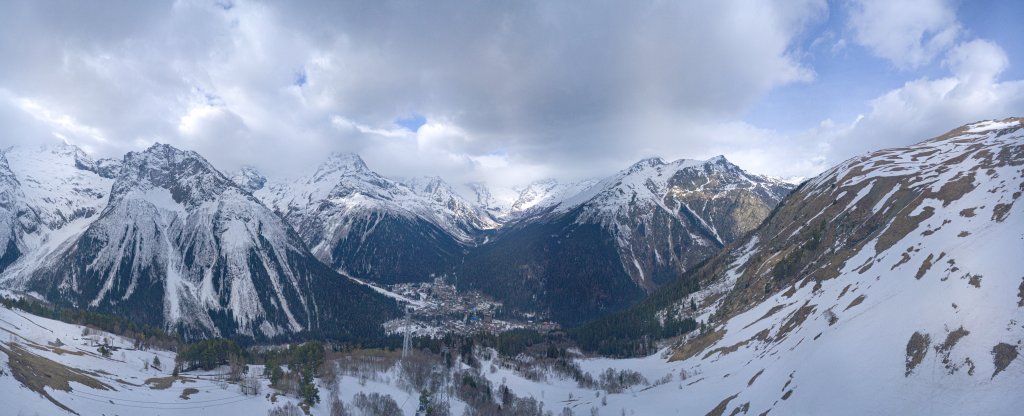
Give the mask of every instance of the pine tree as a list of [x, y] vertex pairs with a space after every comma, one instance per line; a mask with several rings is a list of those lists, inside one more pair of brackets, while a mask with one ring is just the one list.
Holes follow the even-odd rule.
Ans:
[[419, 397], [419, 407], [416, 412], [416, 416], [432, 416], [433, 412], [430, 403], [430, 395], [426, 389], [423, 389]]

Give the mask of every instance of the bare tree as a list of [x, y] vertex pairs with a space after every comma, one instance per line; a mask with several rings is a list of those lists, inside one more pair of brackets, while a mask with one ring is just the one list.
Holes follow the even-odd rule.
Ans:
[[232, 354], [228, 357], [229, 365], [228, 381], [237, 382], [241, 380], [243, 376], [247, 369], [247, 367], [244, 360], [234, 354]]
[[350, 414], [348, 410], [344, 405], [342, 401], [336, 397], [332, 397], [330, 404], [330, 416], [349, 416]]
[[242, 380], [239, 384], [240, 390], [243, 395], [251, 395], [255, 396], [260, 394], [262, 385], [257, 375], [253, 372], [249, 372]]
[[320, 372], [321, 378], [330, 394], [335, 397], [338, 393], [339, 387], [338, 371], [337, 364], [334, 360], [325, 360]]
[[281, 406], [275, 408], [268, 411], [268, 416], [303, 416], [303, 413], [301, 409], [293, 403], [289, 402]]

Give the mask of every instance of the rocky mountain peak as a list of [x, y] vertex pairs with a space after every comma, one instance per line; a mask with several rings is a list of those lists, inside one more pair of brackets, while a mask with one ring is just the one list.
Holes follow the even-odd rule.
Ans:
[[267, 178], [260, 173], [255, 167], [249, 166], [244, 166], [231, 176], [232, 182], [251, 193], [261, 189], [267, 184]]
[[185, 151], [166, 144], [158, 143], [141, 152], [129, 152], [125, 157], [117, 179], [113, 185], [111, 193], [112, 200], [133, 192], [144, 192], [154, 188], [162, 188], [170, 191], [174, 202], [190, 207], [213, 200], [226, 189], [237, 186], [212, 166], [205, 158], [193, 151]]
[[362, 158], [357, 153], [343, 152], [335, 152], [330, 155], [328, 159], [321, 164], [313, 176], [314, 180], [317, 181], [336, 175], [348, 175], [358, 173], [372, 173]]

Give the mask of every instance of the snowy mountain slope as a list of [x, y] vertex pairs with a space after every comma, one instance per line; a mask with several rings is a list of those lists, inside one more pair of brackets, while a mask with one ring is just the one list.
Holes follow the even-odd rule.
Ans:
[[576, 195], [586, 190], [600, 181], [596, 180], [587, 180], [572, 182], [561, 182], [552, 178], [532, 182], [526, 185], [509, 188], [493, 188], [481, 183], [471, 184], [471, 190], [475, 193], [477, 206], [482, 207], [498, 220], [505, 223], [531, 217], [533, 214], [543, 212], [552, 207], [560, 204], [566, 199]]
[[15, 147], [4, 153], [8, 164], [7, 175], [14, 175], [4, 180], [4, 189], [17, 189], [13, 194], [6, 191], [16, 206], [19, 228], [19, 252], [23, 254], [17, 263], [9, 265], [14, 269], [22, 269], [35, 264], [55, 250], [59, 245], [82, 231], [95, 219], [106, 204], [112, 183], [111, 176], [119, 170], [119, 162], [106, 159], [95, 161], [78, 148], [69, 144], [37, 147]]
[[0, 273], [20, 257], [24, 248], [22, 241], [22, 236], [24, 228], [21, 217], [29, 212], [22, 205], [23, 197], [18, 180], [10, 169], [8, 162], [4, 154], [0, 152]]
[[[20, 310], [0, 307], [0, 394], [4, 404], [2, 414], [23, 415], [185, 415], [208, 414], [239, 415], [264, 415], [287, 404], [298, 405], [302, 402], [295, 393], [273, 389], [262, 365], [249, 365], [246, 377], [259, 386], [256, 394], [244, 394], [239, 382], [228, 381], [229, 367], [225, 365], [211, 370], [191, 370], [173, 374], [176, 353], [156, 348], [137, 349], [135, 341], [84, 326], [68, 324], [29, 314]], [[336, 384], [323, 377], [313, 379], [319, 392], [320, 402], [307, 408], [310, 415], [331, 415], [331, 403], [334, 398], [341, 400], [350, 414], [359, 414], [356, 397], [359, 393], [376, 393], [390, 395], [404, 415], [413, 415], [418, 408], [420, 392], [406, 382], [409, 378], [399, 362], [388, 366], [375, 361], [373, 374], [353, 370], [357, 363], [339, 358]], [[468, 405], [457, 398], [448, 398], [452, 414], [462, 414]], [[107, 341], [112, 352], [108, 358], [100, 354], [98, 347]], [[399, 353], [380, 351], [393, 357]], [[160, 366], [153, 365], [158, 358]]]
[[249, 166], [244, 166], [233, 174], [230, 180], [241, 188], [252, 193], [253, 193], [263, 188], [267, 182], [267, 178], [261, 174], [256, 168]]
[[1016, 202], [1024, 191], [1024, 126], [1021, 119], [974, 123], [910, 147], [884, 150], [849, 160], [800, 186], [757, 231], [688, 276], [699, 280], [700, 291], [666, 293], [677, 298], [652, 318], [683, 317], [711, 323], [704, 333], [687, 336], [672, 354], [672, 368], [684, 369], [693, 379], [680, 389], [686, 397], [713, 398], [690, 410], [731, 412], [797, 414], [1015, 414], [1021, 405], [1018, 392], [1024, 387], [1024, 362], [1017, 358], [1024, 343], [1024, 284], [1019, 253], [1024, 252], [1024, 207]]
[[500, 226], [485, 210], [468, 202], [440, 177], [433, 176], [429, 177], [419, 177], [397, 180], [405, 185], [418, 195], [444, 208], [448, 215], [443, 216], [449, 224], [448, 228], [453, 227], [461, 229], [471, 235], [481, 231], [494, 229]]
[[[720, 156], [704, 161], [681, 159], [668, 164], [659, 158], [645, 159], [589, 189], [564, 201], [554, 209], [554, 213], [567, 213], [579, 207], [576, 222], [601, 224], [615, 236], [624, 263], [633, 280], [649, 290], [662, 280], [650, 276], [656, 274], [667, 274], [673, 277], [712, 254], [726, 244], [754, 229], [792, 188], [788, 184], [762, 176], [748, 174], [737, 166]], [[656, 234], [662, 229], [669, 230], [662, 237]]]
[[663, 283], [671, 280], [714, 254], [726, 244], [752, 230], [790, 190], [792, 186], [767, 178], [748, 174], [722, 157], [705, 161], [683, 160], [667, 163], [658, 158], [645, 159], [573, 195], [534, 206], [528, 215], [506, 225], [489, 244], [473, 249], [459, 271], [462, 285], [490, 293], [518, 308], [540, 307], [562, 323], [580, 323], [629, 306]]
[[[45, 415], [68, 414], [90, 415], [111, 414], [191, 415], [197, 412], [227, 411], [231, 414], [266, 414], [268, 410], [287, 402], [298, 403], [297, 399], [281, 395], [272, 403], [269, 397], [241, 394], [235, 384], [221, 383], [216, 379], [224, 370], [190, 372], [177, 379], [172, 377], [175, 353], [167, 351], [134, 349], [133, 341], [92, 329], [88, 335], [83, 335], [84, 326], [68, 324], [0, 307], [0, 333], [5, 341], [0, 344], [0, 395], [4, 400], [4, 414], [36, 414]], [[109, 339], [114, 350], [110, 357], [104, 357], [96, 351], [103, 338]], [[315, 414], [327, 414], [328, 408], [322, 405], [314, 409]], [[270, 391], [267, 380], [260, 380], [262, 392]], [[158, 368], [149, 364], [157, 357], [162, 365]], [[182, 397], [186, 388], [196, 389], [193, 394]], [[263, 366], [254, 366], [250, 371], [260, 372]]]
[[[278, 216], [225, 177], [198, 154], [156, 144], [143, 152], [129, 152], [111, 189], [109, 203], [85, 231], [33, 268], [25, 268], [7, 279], [14, 288], [38, 293], [54, 303], [118, 314], [138, 322], [180, 330], [188, 336], [241, 335], [263, 338], [325, 329], [375, 331], [369, 316], [395, 313], [391, 303], [330, 271], [310, 255], [298, 235]], [[360, 307], [356, 312], [344, 311], [347, 307]]]
[[425, 281], [434, 273], [447, 273], [460, 258], [466, 246], [474, 244], [479, 231], [496, 226], [487, 216], [481, 214], [438, 179], [414, 183], [416, 190], [397, 181], [386, 178], [370, 170], [358, 155], [350, 154], [334, 154], [310, 176], [294, 180], [269, 183], [254, 194], [286, 219], [298, 232], [317, 258], [334, 268], [352, 275], [382, 282]]

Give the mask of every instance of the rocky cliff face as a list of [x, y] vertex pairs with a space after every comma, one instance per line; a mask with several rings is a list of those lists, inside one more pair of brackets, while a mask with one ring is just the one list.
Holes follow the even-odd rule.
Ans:
[[73, 237], [31, 267], [25, 267], [9, 280], [56, 303], [117, 314], [139, 322], [179, 330], [190, 337], [239, 335], [266, 338], [323, 330], [322, 323], [342, 328], [362, 316], [366, 322], [383, 322], [372, 311], [383, 312], [383, 317], [397, 312], [391, 303], [320, 265], [289, 225], [247, 192], [230, 181], [196, 153], [182, 151], [166, 145], [156, 145], [145, 151], [127, 154], [110, 189], [109, 202], [81, 234]]

